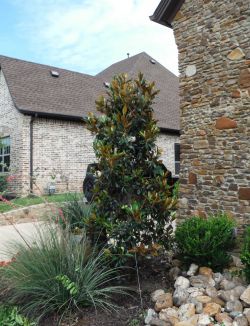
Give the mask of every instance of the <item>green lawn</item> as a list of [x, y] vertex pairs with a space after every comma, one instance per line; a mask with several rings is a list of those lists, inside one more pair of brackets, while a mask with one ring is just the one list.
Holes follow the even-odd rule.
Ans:
[[28, 206], [39, 204], [47, 202], [59, 202], [57, 203], [68, 201], [72, 198], [67, 192], [66, 194], [61, 194], [49, 195], [37, 197], [27, 197], [14, 199], [10, 201], [14, 206], [9, 205], [11, 204], [5, 203], [0, 201], [0, 213], [6, 212], [15, 209]]

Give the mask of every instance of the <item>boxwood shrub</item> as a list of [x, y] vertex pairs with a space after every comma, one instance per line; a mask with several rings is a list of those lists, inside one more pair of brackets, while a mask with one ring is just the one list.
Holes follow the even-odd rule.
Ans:
[[176, 228], [175, 239], [180, 259], [185, 263], [195, 263], [199, 265], [209, 266], [215, 270], [219, 270], [226, 266], [229, 263], [230, 257], [227, 251], [233, 248], [234, 242], [234, 229], [236, 225], [233, 219], [229, 218], [225, 213], [221, 213], [211, 216], [206, 219], [199, 217], [193, 217], [189, 218]]

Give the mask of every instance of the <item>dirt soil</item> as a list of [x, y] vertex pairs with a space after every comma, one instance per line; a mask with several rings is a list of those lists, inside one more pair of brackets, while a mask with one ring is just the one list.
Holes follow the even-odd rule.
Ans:
[[[119, 306], [119, 311], [110, 313], [102, 311], [97, 311], [93, 308], [85, 309], [82, 312], [81, 316], [76, 316], [69, 321], [64, 321], [61, 326], [144, 326], [144, 315], [147, 309], [152, 307], [152, 303], [150, 299], [150, 296], [153, 291], [157, 289], [171, 290], [171, 283], [168, 277], [168, 264], [164, 261], [159, 262], [155, 261], [150, 261], [140, 268], [141, 299], [140, 297], [136, 273], [132, 274], [129, 279], [124, 280], [122, 284], [123, 286], [127, 286], [133, 289], [134, 291], [131, 296], [125, 297], [115, 297], [113, 302]], [[43, 322], [42, 326], [57, 326], [58, 324], [52, 318]]]

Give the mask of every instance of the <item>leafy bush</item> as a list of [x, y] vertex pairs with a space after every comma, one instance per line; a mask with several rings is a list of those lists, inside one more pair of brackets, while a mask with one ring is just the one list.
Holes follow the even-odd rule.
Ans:
[[7, 189], [8, 184], [7, 180], [7, 176], [2, 174], [0, 174], [0, 193], [4, 193]]
[[2, 305], [0, 305], [0, 325], [3, 326], [35, 326], [36, 324], [35, 322], [31, 322], [25, 317], [21, 314], [19, 312], [17, 307], [10, 307]]
[[62, 210], [63, 216], [61, 216], [60, 221], [63, 226], [64, 227], [69, 226], [70, 230], [75, 232], [80, 229], [83, 229], [85, 225], [85, 219], [88, 218], [91, 212], [91, 206], [84, 203], [83, 200], [83, 196], [76, 193], [72, 193], [74, 194], [68, 194], [66, 199], [66, 203], [62, 206]]
[[21, 243], [16, 243], [12, 248], [9, 253], [19, 252], [14, 262], [0, 270], [0, 292], [4, 293], [4, 299], [6, 303], [21, 306], [22, 312], [29, 316], [33, 316], [38, 318], [38, 320], [46, 315], [53, 313], [65, 314], [87, 306], [93, 306], [105, 309], [111, 309], [115, 307], [111, 300], [111, 295], [118, 293], [125, 293], [124, 288], [113, 285], [109, 282], [116, 280], [117, 269], [110, 269], [106, 264], [106, 258], [103, 252], [97, 253], [91, 250], [86, 241], [79, 243], [76, 242], [71, 234], [65, 231], [56, 229], [55, 227], [49, 226], [41, 230], [37, 230], [38, 236], [35, 242], [29, 247]]
[[193, 217], [188, 219], [176, 228], [175, 239], [180, 254], [180, 258], [186, 263], [196, 263], [200, 265], [210, 266], [216, 269], [220, 269], [227, 265], [229, 262], [230, 257], [227, 251], [232, 248], [234, 244], [233, 231], [236, 223], [226, 215], [222, 213], [214, 216], [210, 216], [209, 218], [205, 219], [198, 217]]
[[242, 262], [245, 266], [244, 273], [246, 276], [248, 282], [250, 283], [250, 227], [247, 227], [244, 241], [243, 248], [241, 254], [241, 260]]
[[100, 239], [113, 239], [117, 249], [122, 248], [126, 252], [155, 253], [156, 248], [168, 247], [172, 234], [172, 221], [170, 210], [174, 207], [176, 200], [171, 195], [167, 180], [168, 174], [160, 159], [160, 151], [156, 145], [156, 140], [159, 133], [157, 122], [153, 117], [153, 107], [154, 99], [158, 92], [155, 90], [154, 83], [148, 83], [140, 73], [136, 80], [128, 80], [125, 75], [116, 76], [112, 82], [107, 93], [107, 100], [103, 96], [96, 102], [98, 111], [102, 112], [100, 116], [91, 115], [85, 120], [89, 130], [95, 134], [94, 149], [98, 162], [99, 172], [95, 185], [94, 194], [95, 192], [93, 207], [94, 211], [90, 223], [90, 230], [96, 229], [104, 235]]

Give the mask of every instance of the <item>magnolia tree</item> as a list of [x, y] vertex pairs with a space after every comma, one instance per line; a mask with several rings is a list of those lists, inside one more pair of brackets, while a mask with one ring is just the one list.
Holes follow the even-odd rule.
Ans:
[[96, 102], [97, 110], [102, 114], [98, 116], [91, 114], [86, 118], [87, 128], [95, 135], [94, 148], [98, 163], [98, 172], [94, 191], [95, 195], [93, 201], [94, 212], [89, 222], [90, 230], [98, 230], [108, 240], [112, 239], [115, 249], [121, 250], [125, 252], [137, 252], [143, 254], [156, 254], [159, 249], [168, 247], [172, 233], [172, 218], [171, 211], [175, 204], [175, 200], [171, 196], [169, 186], [167, 182], [168, 172], [159, 158], [160, 152], [156, 145], [156, 141], [159, 131], [156, 121], [153, 117], [153, 107], [154, 99], [158, 92], [155, 88], [154, 83], [148, 83], [140, 73], [136, 80], [128, 80], [125, 74], [116, 76], [111, 83], [106, 97], [102, 97]]

